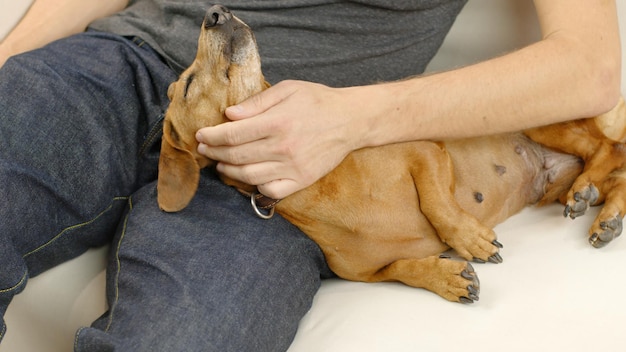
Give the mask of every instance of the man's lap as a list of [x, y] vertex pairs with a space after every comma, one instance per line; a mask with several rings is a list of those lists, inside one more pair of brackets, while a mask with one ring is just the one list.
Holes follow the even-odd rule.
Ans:
[[286, 350], [293, 339], [299, 321], [309, 308], [322, 276], [331, 276], [318, 246], [292, 225], [280, 217], [268, 221], [257, 218], [252, 211], [248, 201], [236, 191], [225, 186], [210, 172], [204, 172], [199, 191], [189, 207], [176, 214], [165, 213], [158, 209], [155, 184], [148, 185], [131, 197], [127, 216], [114, 241], [108, 273], [108, 294], [111, 310], [95, 324], [98, 330], [87, 329], [80, 332], [77, 350], [100, 351], [91, 342], [107, 341], [105, 345], [125, 350], [132, 347], [139, 350], [232, 351], [273, 351]]
[[[109, 296], [112, 312], [94, 325], [102, 330], [84, 329], [79, 340], [90, 351], [97, 351], [95, 340], [103, 346], [118, 341], [123, 346], [137, 343], [140, 333], [147, 345], [170, 343], [180, 348], [182, 340], [208, 351], [213, 343], [221, 351], [255, 342], [260, 350], [285, 345], [293, 336], [299, 319], [308, 308], [319, 284], [320, 272], [327, 270], [319, 248], [290, 224], [279, 218], [269, 222], [254, 218], [239, 195], [206, 172], [199, 194], [189, 208], [178, 214], [165, 214], [157, 208], [154, 185], [159, 144], [159, 127], [166, 104], [167, 85], [175, 76], [149, 48], [134, 47], [125, 39], [98, 33], [89, 33], [10, 61], [0, 72], [0, 94], [7, 93], [1, 98], [0, 131], [4, 141], [0, 153], [0, 177], [7, 181], [0, 190], [5, 198], [15, 200], [0, 207], [0, 215], [5, 219], [0, 257], [11, 261], [0, 274], [0, 304], [5, 304], [24, 286], [17, 284], [24, 278], [77, 255], [89, 247], [110, 241], [115, 229], [118, 233], [109, 270]], [[64, 60], [62, 51], [72, 52]], [[101, 72], [98, 65], [111, 66]], [[74, 62], [74, 55], [84, 55]]]

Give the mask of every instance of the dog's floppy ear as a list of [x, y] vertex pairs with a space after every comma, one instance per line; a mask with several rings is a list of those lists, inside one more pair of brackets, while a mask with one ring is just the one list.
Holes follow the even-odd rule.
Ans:
[[159, 166], [157, 190], [157, 195], [159, 207], [166, 212], [176, 212], [185, 208], [189, 203], [197, 191], [200, 175], [200, 168], [192, 153], [177, 146], [176, 132], [172, 130], [170, 121], [165, 120], [164, 127], [161, 151], [159, 162]]

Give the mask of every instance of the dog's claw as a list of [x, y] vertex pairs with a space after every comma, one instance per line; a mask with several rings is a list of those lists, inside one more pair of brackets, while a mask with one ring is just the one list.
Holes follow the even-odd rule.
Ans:
[[502, 263], [503, 261], [503, 259], [499, 253], [496, 253], [488, 258], [489, 262], [496, 264]]
[[496, 264], [504, 262], [503, 261], [503, 259], [499, 253], [495, 253], [495, 254], [489, 257], [486, 261], [482, 259], [474, 257], [472, 261], [476, 263], [483, 264], [487, 262], [488, 260], [488, 262]]
[[577, 200], [577, 201], [574, 205], [570, 207], [570, 211], [569, 216], [572, 218], [576, 218], [576, 217], [584, 215], [584, 214], [588, 208], [588, 203], [586, 202]]
[[462, 303], [467, 304], [471, 304], [477, 301], [479, 301], [479, 289], [478, 289], [472, 285], [467, 286], [468, 294], [469, 295], [460, 297], [459, 300]]
[[568, 217], [571, 211], [571, 207], [568, 205], [566, 205], [564, 209], [563, 214], [564, 217]]
[[608, 242], [604, 242], [599, 239], [599, 235], [596, 233], [595, 233], [591, 235], [589, 239], [589, 243], [595, 248], [600, 248], [604, 247], [607, 243]]
[[474, 300], [471, 299], [466, 297], [460, 297], [459, 300], [461, 303], [466, 304], [470, 304], [474, 303]]
[[470, 263], [467, 263], [466, 270], [467, 272], [472, 274], [476, 272], [475, 271], [473, 267]]
[[497, 240], [495, 240], [491, 243], [500, 249], [504, 248], [503, 247], [503, 245]]
[[478, 289], [472, 285], [470, 285], [467, 287], [468, 293], [469, 291], [468, 298], [469, 298], [474, 301], [479, 301], [479, 293], [480, 293], [479, 289]]

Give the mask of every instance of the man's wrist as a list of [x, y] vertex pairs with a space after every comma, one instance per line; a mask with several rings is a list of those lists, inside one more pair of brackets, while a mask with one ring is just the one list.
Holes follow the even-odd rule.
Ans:
[[358, 121], [355, 125], [355, 129], [360, 136], [357, 147], [372, 147], [405, 141], [406, 135], [412, 132], [403, 130], [406, 126], [407, 119], [406, 90], [403, 86], [404, 82], [388, 82], [360, 87], [355, 92], [354, 101], [360, 102], [353, 105], [358, 107], [358, 111], [354, 113], [358, 116]]

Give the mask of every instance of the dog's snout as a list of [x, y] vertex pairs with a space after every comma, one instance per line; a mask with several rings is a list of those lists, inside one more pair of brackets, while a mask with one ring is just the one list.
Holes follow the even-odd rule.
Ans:
[[233, 16], [232, 15], [229, 9], [221, 5], [213, 5], [207, 12], [205, 16], [204, 24], [205, 28], [209, 28], [224, 24], [231, 20]]

